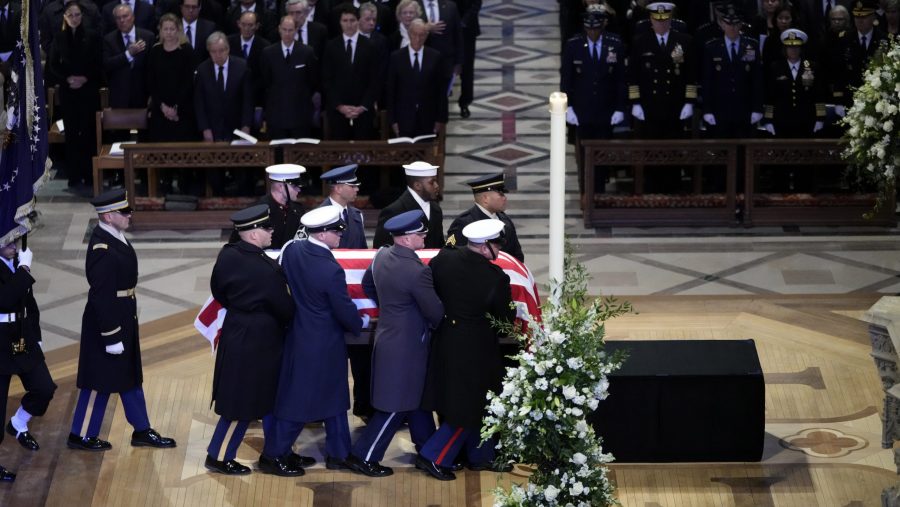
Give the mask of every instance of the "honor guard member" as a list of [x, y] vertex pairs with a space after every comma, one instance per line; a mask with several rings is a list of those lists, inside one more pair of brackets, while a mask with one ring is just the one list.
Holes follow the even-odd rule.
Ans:
[[[211, 399], [215, 404], [215, 411], [220, 417], [207, 450], [206, 469], [229, 475], [249, 474], [251, 469], [235, 461], [237, 451], [251, 421], [262, 419], [265, 441], [271, 440], [272, 416], [280, 369], [286, 329], [293, 318], [295, 309], [282, 268], [265, 254], [273, 234], [268, 205], [259, 204], [232, 214], [230, 218], [239, 237], [237, 242], [226, 244], [219, 253], [211, 275], [210, 286], [213, 297], [225, 308], [226, 312], [217, 349]], [[261, 455], [258, 466], [262, 471], [282, 475], [301, 475], [304, 471], [299, 465], [279, 460], [271, 461]], [[308, 457], [309, 464], [315, 463]]]
[[348, 293], [345, 273], [330, 251], [338, 247], [345, 225], [340, 217], [342, 209], [339, 205], [313, 209], [301, 218], [307, 239], [290, 243], [282, 253], [282, 263], [295, 304], [296, 313], [287, 335], [275, 406], [274, 438], [266, 439], [263, 455], [273, 460], [294, 456], [291, 448], [307, 422], [324, 421], [326, 433], [325, 452], [327, 469], [346, 469], [345, 460], [350, 452], [350, 438], [347, 412], [350, 407], [345, 332], [358, 337], [361, 329], [368, 326], [369, 315], [360, 316]]
[[503, 172], [475, 178], [464, 183], [470, 186], [474, 195], [475, 204], [456, 218], [449, 227], [447, 244], [453, 246], [461, 246], [466, 244], [466, 238], [461, 231], [468, 225], [473, 222], [490, 218], [502, 221], [505, 226], [505, 241], [502, 250], [524, 263], [524, 255], [517, 237], [515, 227], [509, 217], [505, 212], [507, 204], [506, 190]]
[[[12, 375], [17, 375], [26, 391], [17, 410], [5, 427], [6, 432], [15, 438], [23, 448], [34, 451], [39, 450], [39, 445], [28, 429], [28, 422], [34, 416], [43, 416], [57, 387], [51, 377], [45, 361], [41, 346], [40, 314], [32, 289], [35, 280], [31, 274], [33, 254], [28, 248], [17, 252], [16, 241], [4, 245], [0, 244], [0, 260], [4, 265], [0, 267], [0, 396], [0, 414], [5, 414], [9, 387]], [[0, 466], [0, 481], [13, 481], [17, 475]], [[0, 441], [4, 438], [0, 432]]]
[[[300, 218], [303, 214], [304, 210], [298, 201], [302, 185], [302, 176], [306, 171], [305, 167], [295, 164], [277, 164], [266, 168], [267, 177], [270, 181], [268, 193], [258, 202], [269, 207], [270, 224], [273, 229], [270, 249], [281, 249], [284, 244], [294, 238], [300, 226]], [[234, 242], [239, 240], [237, 229], [232, 234], [230, 241]]]
[[[362, 212], [353, 206], [358, 194], [360, 183], [356, 175], [358, 164], [352, 164], [332, 169], [322, 174], [320, 179], [330, 185], [330, 194], [319, 206], [337, 205], [342, 208], [341, 218], [347, 227], [342, 233], [338, 248], [347, 249], [368, 249], [364, 227], [364, 218]], [[348, 345], [351, 373], [353, 377], [353, 414], [365, 420], [372, 414], [372, 408], [370, 404], [371, 348], [369, 343]]]
[[724, 11], [719, 17], [723, 35], [708, 42], [704, 51], [702, 73], [703, 119], [711, 136], [715, 138], [744, 138], [753, 136], [754, 126], [763, 118], [763, 76], [758, 41], [741, 35], [743, 20], [733, 4], [727, 4]]
[[767, 75], [765, 98], [765, 109], [766, 129], [771, 135], [783, 138], [809, 138], [824, 127], [825, 109], [823, 88], [824, 84], [814, 62], [804, 57], [803, 49], [808, 37], [806, 33], [797, 29], [787, 29], [781, 35], [784, 56], [772, 62]]
[[487, 316], [511, 323], [517, 312], [511, 306], [511, 291], [509, 278], [500, 267], [493, 264], [502, 246], [504, 224], [500, 220], [489, 219], [472, 222], [461, 231], [467, 239], [467, 246], [443, 249], [430, 263], [437, 293], [444, 305], [445, 315], [433, 338], [423, 402], [423, 409], [437, 411], [444, 418], [441, 426], [421, 449], [415, 465], [439, 480], [453, 480], [455, 475], [444, 468], [452, 465], [460, 450], [465, 446], [469, 470], [508, 470], [512, 467], [494, 464], [494, 442], [481, 443], [480, 430], [484, 416], [487, 391], [499, 392], [504, 374], [503, 360], [499, 344], [499, 335]]
[[385, 223], [385, 228], [393, 237], [394, 245], [379, 250], [363, 277], [362, 286], [367, 296], [376, 301], [379, 309], [379, 324], [376, 330], [372, 366], [372, 401], [375, 411], [362, 435], [354, 445], [346, 464], [355, 471], [374, 478], [393, 474], [392, 469], [379, 465], [396, 431], [406, 422], [409, 427], [411, 438], [417, 449], [422, 447], [435, 430], [433, 415], [420, 409], [426, 376], [431, 334], [443, 317], [444, 308], [434, 289], [430, 268], [424, 265], [415, 252], [423, 247], [428, 230], [422, 210], [412, 210], [393, 217]]
[[389, 246], [393, 243], [391, 236], [384, 228], [384, 223], [390, 218], [406, 211], [421, 209], [427, 217], [429, 233], [425, 240], [425, 248], [433, 249], [443, 247], [444, 243], [443, 224], [443, 216], [442, 211], [437, 202], [440, 197], [440, 191], [437, 175], [438, 166], [433, 165], [423, 161], [417, 161], [410, 164], [403, 165], [407, 184], [407, 189], [397, 200], [381, 210], [378, 221], [373, 242], [373, 247]]
[[[636, 130], [642, 139], [662, 139], [681, 138], [685, 136], [685, 123], [693, 117], [693, 104], [697, 98], [694, 46], [691, 36], [671, 29], [674, 4], [666, 2], [656, 2], [647, 6], [653, 31], [642, 33], [635, 38], [629, 58], [628, 75], [628, 97], [632, 104], [631, 115], [640, 122]], [[668, 167], [648, 170], [646, 191], [669, 193], [678, 191], [680, 183], [679, 170]]]
[[114, 189], [95, 197], [91, 202], [98, 214], [99, 220], [91, 235], [86, 256], [86, 273], [89, 289], [82, 321], [80, 348], [77, 377], [77, 386], [80, 390], [67, 443], [68, 448], [91, 451], [105, 451], [113, 448], [109, 442], [98, 438], [110, 393], [119, 393], [127, 421], [134, 429], [130, 445], [164, 448], [176, 447], [176, 443], [173, 439], [160, 436], [150, 425], [142, 384], [143, 380], [135, 288], [138, 276], [138, 264], [135, 251], [123, 234], [130, 225], [132, 212], [124, 189]]
[[[623, 122], [626, 103], [625, 61], [626, 55], [623, 44], [617, 36], [606, 31], [609, 20], [609, 13], [603, 5], [589, 5], [583, 16], [584, 32], [566, 42], [563, 48], [560, 89], [569, 96], [570, 105], [566, 112], [567, 123], [576, 126], [577, 146], [583, 140], [612, 138], [613, 126]], [[607, 178], [605, 167], [598, 167], [596, 191], [604, 191]], [[579, 185], [583, 180], [583, 155], [580, 149], [575, 151], [579, 169]]]

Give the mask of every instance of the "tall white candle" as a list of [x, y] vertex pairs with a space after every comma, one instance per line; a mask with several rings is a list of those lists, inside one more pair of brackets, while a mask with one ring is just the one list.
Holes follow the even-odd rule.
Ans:
[[564, 278], [564, 259], [565, 175], [566, 128], [565, 115], [567, 107], [567, 95], [560, 92], [554, 92], [549, 96], [550, 108], [551, 131], [550, 142], [550, 203], [549, 226], [549, 279], [561, 283]]

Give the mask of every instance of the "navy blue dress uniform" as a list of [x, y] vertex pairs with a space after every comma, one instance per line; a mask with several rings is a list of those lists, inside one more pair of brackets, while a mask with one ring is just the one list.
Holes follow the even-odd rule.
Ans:
[[[764, 85], [761, 54], [757, 40], [742, 35], [733, 40], [722, 36], [709, 41], [706, 45], [703, 58], [701, 95], [702, 95], [704, 115], [713, 115], [715, 124], [706, 126], [712, 138], [739, 138], [753, 137], [754, 127], [751, 122], [751, 116], [756, 113], [762, 118]], [[739, 25], [742, 21], [733, 6], [729, 6], [721, 18], [724, 24]]]
[[470, 224], [462, 230], [468, 241], [467, 247], [443, 249], [430, 263], [436, 290], [444, 305], [445, 315], [433, 338], [422, 408], [437, 411], [443, 418], [442, 424], [421, 450], [415, 465], [441, 480], [453, 479], [453, 474], [441, 469], [453, 463], [458, 452], [465, 446], [470, 466], [475, 469], [491, 468], [494, 456], [493, 443], [480, 444], [480, 432], [488, 391], [499, 392], [504, 372], [503, 359], [500, 349], [498, 332], [485, 315], [511, 322], [515, 317], [515, 309], [510, 307], [511, 295], [510, 280], [501, 268], [491, 263], [489, 258], [495, 258], [502, 238], [503, 225], [502, 221], [489, 219]]
[[[263, 454], [272, 458], [288, 456], [305, 423], [324, 420], [326, 432], [326, 467], [341, 468], [350, 451], [350, 439], [347, 412], [350, 407], [345, 332], [358, 336], [369, 317], [361, 318], [356, 307], [348, 295], [345, 273], [330, 251], [338, 243], [332, 235], [329, 240], [325, 234], [339, 235], [345, 226], [340, 218], [341, 208], [337, 206], [315, 208], [301, 218], [309, 238], [289, 244], [283, 251], [282, 263], [297, 311], [287, 334], [275, 408], [275, 438], [266, 440]], [[317, 238], [327, 238], [331, 243], [326, 243]]]
[[161, 436], [150, 426], [142, 384], [143, 380], [135, 290], [138, 276], [138, 264], [135, 251], [122, 233], [129, 224], [131, 212], [125, 190], [114, 189], [95, 197], [91, 202], [98, 214], [118, 213], [121, 226], [112, 226], [101, 221], [91, 234], [86, 257], [86, 273], [89, 289], [82, 320], [80, 347], [76, 385], [80, 390], [67, 444], [69, 448], [93, 451], [111, 450], [111, 444], [98, 438], [110, 393], [119, 393], [128, 422], [134, 427], [131, 444], [135, 446], [175, 447], [175, 441]]
[[[785, 138], [807, 138], [813, 136], [818, 122], [823, 122], [825, 118], [824, 90], [825, 84], [815, 63], [801, 55], [797, 61], [791, 62], [785, 57], [773, 62], [767, 74], [765, 97], [765, 118], [773, 127], [775, 136]], [[796, 29], [787, 29], [781, 35], [782, 42], [785, 47], [801, 47], [808, 41], [805, 33]]]
[[[304, 212], [303, 207], [297, 202], [291, 200], [291, 193], [288, 185], [299, 189], [303, 184], [302, 176], [306, 171], [305, 167], [295, 164], [277, 164], [266, 168], [266, 172], [271, 186], [280, 185], [284, 186], [284, 195], [287, 202], [283, 205], [272, 196], [271, 190], [256, 204], [264, 204], [268, 206], [269, 216], [269, 226], [273, 228], [270, 249], [281, 249], [284, 244], [294, 238], [300, 227], [300, 219]], [[238, 232], [236, 228], [231, 235], [230, 242], [235, 242], [239, 240]]]
[[[380, 249], [362, 278], [364, 292], [378, 303], [379, 311], [379, 323], [375, 333], [375, 341], [372, 362], [372, 405], [376, 410], [364, 432], [354, 445], [347, 463], [352, 470], [371, 476], [383, 476], [392, 474], [392, 470], [379, 464], [396, 431], [406, 422], [409, 426], [411, 439], [418, 449], [422, 447], [435, 430], [432, 413], [420, 409], [425, 382], [432, 330], [437, 327], [444, 314], [444, 308], [434, 288], [431, 269], [423, 264], [415, 252], [417, 246], [424, 244], [424, 237], [427, 233], [424, 213], [420, 210], [412, 210], [393, 217], [384, 226], [395, 237], [395, 245]], [[399, 237], [412, 235], [419, 236], [402, 245], [397, 243]]]
[[[258, 244], [240, 240], [223, 246], [213, 268], [210, 285], [212, 296], [227, 310], [217, 348], [212, 393], [215, 411], [220, 417], [208, 448], [206, 468], [228, 474], [250, 473], [248, 468], [234, 461], [236, 452], [251, 421], [262, 419], [266, 440], [270, 439], [271, 417], [274, 406], [286, 330], [294, 315], [294, 305], [282, 268], [264, 253], [265, 240]], [[268, 206], [259, 204], [235, 213], [230, 217], [236, 231], [250, 231], [254, 229], [271, 229]]]
[[[576, 123], [576, 146], [580, 146], [580, 140], [601, 139], [611, 139], [613, 132], [613, 114], [618, 112], [622, 122], [626, 108], [626, 54], [624, 46], [618, 36], [606, 32], [609, 14], [603, 7], [596, 5], [584, 13], [584, 32], [568, 40], [563, 47], [560, 88], [568, 97]], [[597, 167], [597, 190], [603, 192], [607, 178], [607, 168]], [[579, 172], [579, 186], [583, 181], [583, 153], [577, 148], [576, 155]]]
[[[444, 247], [443, 216], [441, 209], [436, 201], [426, 201], [417, 193], [414, 197], [412, 188], [407, 187], [406, 191], [395, 201], [380, 211], [372, 246], [378, 248], [393, 244], [392, 238], [384, 227], [385, 222], [390, 218], [404, 212], [419, 209], [426, 211], [423, 202], [427, 205], [426, 215], [428, 218], [428, 234], [425, 240], [425, 248], [440, 248]], [[418, 178], [430, 178], [436, 176], [438, 167], [422, 161], [417, 161], [403, 166], [406, 177]]]
[[[18, 375], [26, 391], [15, 414], [6, 425], [5, 432], [16, 438], [20, 445], [29, 450], [39, 450], [38, 443], [28, 430], [27, 424], [31, 417], [44, 415], [57, 387], [50, 376], [41, 348], [40, 313], [32, 291], [35, 280], [31, 274], [31, 251], [27, 249], [17, 256], [15, 243], [8, 245], [0, 245], [0, 314], [0, 396], [0, 414], [5, 414], [9, 387], [12, 375]], [[10, 481], [16, 475], [0, 466], [0, 481]], [[0, 432], [0, 442], [4, 436]]]
[[[462, 230], [468, 225], [474, 222], [491, 218], [501, 220], [504, 224], [505, 240], [502, 250], [524, 263], [524, 255], [516, 233], [515, 227], [508, 215], [502, 210], [494, 212], [492, 217], [489, 211], [477, 203], [454, 219], [447, 231], [447, 244], [451, 246], [461, 246], [467, 243], [466, 237], [462, 234]], [[465, 182], [472, 190], [477, 199], [478, 194], [488, 192], [496, 192], [504, 196], [508, 192], [505, 185], [503, 172], [475, 178]]]

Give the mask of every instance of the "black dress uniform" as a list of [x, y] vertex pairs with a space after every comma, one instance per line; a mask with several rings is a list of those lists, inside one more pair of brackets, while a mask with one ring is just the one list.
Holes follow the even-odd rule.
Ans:
[[712, 137], [721, 138], [731, 138], [752, 137], [754, 129], [750, 122], [751, 114], [755, 112], [762, 113], [764, 84], [759, 46], [756, 40], [742, 36], [734, 41], [728, 40], [723, 36], [707, 43], [704, 53], [701, 90], [703, 99], [703, 113], [714, 115], [716, 124], [706, 126]]
[[[483, 208], [476, 204], [454, 219], [447, 231], [447, 244], [453, 246], [461, 246], [467, 243], [466, 237], [462, 234], [462, 230], [468, 225], [477, 221], [492, 218], [502, 221], [504, 225], [505, 241], [502, 247], [503, 251], [508, 253], [520, 261], [524, 263], [524, 255], [516, 233], [515, 227], [508, 215], [502, 211], [497, 211], [493, 217], [488, 215]], [[503, 194], [508, 193], [504, 184], [504, 173], [499, 173], [483, 177], [479, 177], [466, 182], [472, 189], [476, 196], [483, 192], [494, 191]]]
[[[269, 216], [269, 226], [273, 228], [270, 249], [281, 249], [284, 244], [295, 237], [300, 226], [300, 218], [305, 212], [304, 208], [298, 203], [291, 200], [290, 191], [287, 186], [301, 187], [303, 183], [302, 174], [306, 172], [305, 167], [295, 164], [277, 164], [266, 168], [266, 173], [272, 187], [269, 192], [256, 203], [268, 206]], [[283, 205], [276, 200], [271, 193], [275, 185], [284, 185], [284, 195], [287, 202]], [[232, 232], [229, 242], [233, 243], [239, 241], [238, 231], [236, 227]]]
[[[35, 280], [25, 266], [19, 264], [17, 260], [0, 259], [0, 396], [0, 414], [5, 414], [9, 385], [12, 375], [18, 375], [27, 393], [22, 397], [20, 410], [26, 412], [25, 418], [44, 415], [57, 387], [50, 376], [41, 348], [40, 313], [32, 291]], [[6, 425], [6, 432], [15, 437], [22, 446], [30, 450], [38, 450], [38, 444], [27, 429], [20, 432], [15, 429], [12, 420]], [[0, 481], [7, 480], [5, 470], [0, 466]], [[4, 436], [0, 432], [0, 442]], [[13, 419], [19, 416], [18, 411]]]
[[[808, 138], [814, 134], [814, 128], [817, 121], [824, 121], [825, 116], [824, 93], [824, 82], [815, 63], [803, 57], [798, 61], [793, 63], [784, 58], [774, 61], [768, 70], [765, 97], [765, 117], [773, 124], [776, 137], [789, 138]], [[792, 69], [792, 65], [797, 66], [796, 77]], [[795, 31], [789, 28], [786, 33]]]

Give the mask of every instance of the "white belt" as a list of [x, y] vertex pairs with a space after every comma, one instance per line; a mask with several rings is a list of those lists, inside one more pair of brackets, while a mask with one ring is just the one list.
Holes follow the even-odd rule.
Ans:
[[16, 321], [16, 314], [14, 313], [0, 313], [0, 323], [11, 323]]
[[134, 295], [135, 293], [135, 288], [129, 288], [131, 289], [120, 290], [116, 292], [117, 297], [130, 297]]

